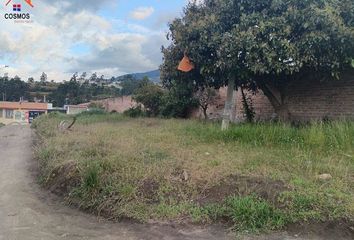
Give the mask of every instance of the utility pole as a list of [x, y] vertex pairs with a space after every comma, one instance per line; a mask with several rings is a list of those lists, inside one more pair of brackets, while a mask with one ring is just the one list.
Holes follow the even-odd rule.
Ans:
[[224, 131], [228, 129], [231, 121], [233, 111], [234, 103], [234, 94], [235, 86], [236, 82], [235, 79], [230, 79], [228, 82], [227, 95], [226, 99], [225, 106], [222, 123], [222, 130]]

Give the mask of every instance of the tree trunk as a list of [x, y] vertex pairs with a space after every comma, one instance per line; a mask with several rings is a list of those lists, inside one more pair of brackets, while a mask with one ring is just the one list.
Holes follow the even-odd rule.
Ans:
[[263, 92], [268, 99], [272, 105], [277, 115], [278, 119], [278, 120], [282, 121], [287, 122], [291, 120], [291, 115], [289, 111], [288, 106], [286, 102], [286, 98], [284, 94], [282, 91], [274, 86], [263, 84], [261, 88]]
[[208, 116], [207, 111], [208, 107], [202, 107], [203, 111], [204, 119], [207, 120], [208, 120]]
[[233, 112], [232, 109], [234, 105], [233, 103], [234, 99], [235, 80], [236, 79], [230, 79], [228, 83], [227, 96], [225, 104], [224, 115], [223, 113], [222, 129], [223, 131], [228, 129], [231, 121], [232, 113]]

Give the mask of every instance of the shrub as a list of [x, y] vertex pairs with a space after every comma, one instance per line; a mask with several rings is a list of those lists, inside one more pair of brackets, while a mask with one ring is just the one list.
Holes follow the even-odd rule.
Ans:
[[77, 114], [77, 117], [84, 117], [88, 116], [103, 115], [107, 113], [102, 109], [94, 108], [96, 109], [90, 109], [89, 111], [85, 111], [79, 114]]
[[160, 114], [165, 117], [186, 118], [188, 117], [192, 109], [198, 108], [198, 101], [193, 95], [193, 89], [189, 85], [185, 84], [180, 84], [174, 83], [165, 94], [162, 99], [160, 110]]
[[146, 115], [141, 106], [139, 105], [140, 106], [129, 108], [131, 109], [126, 110], [123, 114], [126, 116], [134, 118], [142, 117], [146, 116]]
[[162, 98], [164, 94], [164, 92], [162, 88], [152, 83], [148, 82], [143, 82], [140, 87], [135, 93], [133, 97], [134, 100], [144, 106], [149, 117], [150, 116], [155, 116], [159, 115]]

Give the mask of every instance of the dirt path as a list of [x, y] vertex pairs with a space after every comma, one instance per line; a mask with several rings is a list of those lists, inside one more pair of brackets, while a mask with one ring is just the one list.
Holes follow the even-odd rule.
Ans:
[[168, 240], [187, 239], [227, 239], [226, 234], [221, 229], [213, 228], [204, 229], [188, 228], [183, 230], [167, 226], [134, 224], [122, 223], [116, 224], [100, 221], [96, 218], [64, 206], [57, 201], [54, 197], [40, 189], [36, 183], [33, 174], [30, 170], [32, 166], [31, 154], [32, 150], [31, 143], [31, 131], [29, 127], [13, 126], [0, 128], [0, 240], [44, 240], [71, 239], [75, 240], [82, 239], [122, 240], [149, 239], [164, 239]]
[[[65, 206], [55, 197], [40, 189], [36, 183], [32, 169], [34, 163], [32, 159], [32, 133], [29, 127], [19, 126], [7, 126], [0, 129], [0, 240], [63, 240], [61, 239], [84, 240], [96, 239], [103, 240], [146, 240], [151, 239], [166, 240], [213, 239], [217, 240], [230, 239], [235, 239], [225, 233], [227, 232], [220, 227], [215, 226], [206, 228], [189, 227], [181, 228], [177, 227], [146, 224], [118, 223], [118, 224], [101, 221], [96, 218]], [[320, 237], [300, 238], [292, 237], [284, 233], [277, 233], [271, 236], [262, 236], [247, 238], [243, 239], [269, 239], [278, 240], [285, 239], [289, 240], [296, 239], [324, 239]]]

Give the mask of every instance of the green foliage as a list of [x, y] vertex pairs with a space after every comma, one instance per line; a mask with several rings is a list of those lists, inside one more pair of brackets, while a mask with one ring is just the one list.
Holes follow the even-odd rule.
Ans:
[[17, 77], [10, 79], [6, 77], [0, 77], [0, 100], [11, 101], [20, 101], [20, 98], [23, 97], [26, 99], [28, 99], [30, 95], [30, 85], [24, 82], [18, 77]]
[[193, 93], [193, 88], [190, 84], [178, 82], [174, 81], [176, 82], [171, 82], [169, 87], [162, 100], [161, 115], [165, 117], [186, 118], [188, 117], [192, 109], [196, 108], [198, 105], [197, 99], [194, 98]]
[[[133, 99], [144, 106], [147, 116], [157, 116], [181, 118], [186, 118], [189, 116], [191, 109], [198, 107], [197, 101], [194, 97], [192, 87], [191, 85], [173, 82], [168, 89], [163, 89], [159, 86], [152, 83], [146, 79], [141, 81], [139, 87], [135, 92], [133, 96]], [[138, 114], [140, 107], [132, 109], [127, 112], [127, 114], [133, 114], [133, 115]]]
[[253, 103], [251, 98], [246, 96], [243, 89], [241, 87], [242, 98], [242, 102], [244, 114], [246, 115], [246, 119], [248, 123], [252, 123], [254, 121], [255, 113], [253, 106]]
[[245, 197], [231, 197], [226, 200], [225, 205], [225, 214], [230, 217], [233, 223], [236, 230], [241, 231], [249, 230], [256, 231], [264, 230], [266, 229], [271, 230], [278, 229], [284, 226], [286, 222], [286, 218], [285, 214], [275, 208], [265, 201], [253, 196], [249, 196]]
[[140, 105], [136, 107], [133, 107], [127, 110], [123, 113], [124, 115], [132, 118], [145, 117], [146, 115], [146, 114]]
[[324, 221], [327, 219], [336, 219], [345, 216], [346, 214], [340, 199], [334, 198], [333, 197], [334, 192], [330, 189], [326, 189], [325, 191], [319, 191], [313, 186], [307, 186], [306, 190], [302, 191], [298, 191], [286, 192], [282, 194], [281, 199], [286, 206], [286, 210], [285, 210], [288, 214], [288, 222], [309, 221], [313, 220], [320, 221]]
[[[308, 1], [284, 0], [277, 1], [269, 0], [260, 2], [252, 1], [206, 0], [204, 4], [197, 5], [193, 3], [189, 4], [185, 10], [185, 14], [181, 19], [177, 19], [170, 25], [170, 29], [173, 45], [181, 49], [188, 49], [189, 55], [198, 66], [201, 73], [208, 76], [213, 75], [220, 69], [226, 70], [233, 75], [238, 75], [238, 79], [249, 80], [250, 74], [270, 75], [288, 75], [308, 69], [314, 71], [321, 70], [334, 72], [350, 63], [354, 53], [354, 40], [353, 22], [348, 18], [353, 15], [352, 11], [354, 3], [350, 1], [328, 0], [323, 1], [313, 0]], [[213, 83], [220, 86], [218, 82]]]
[[99, 177], [101, 170], [100, 166], [96, 163], [98, 162], [92, 162], [91, 164], [90, 162], [85, 171], [83, 175], [84, 176], [83, 181], [83, 187], [88, 191], [90, 191], [96, 189], [99, 185]]
[[292, 127], [291, 125], [278, 123], [265, 123], [249, 124], [235, 125], [226, 131], [220, 131], [218, 124], [192, 125], [186, 127], [186, 132], [194, 136], [198, 137], [201, 141], [208, 142], [222, 141], [223, 142], [235, 142], [257, 146], [278, 146], [286, 147], [290, 146], [304, 148], [317, 149], [323, 151], [347, 151], [354, 148], [354, 123], [350, 121], [345, 121], [341, 122], [336, 122], [328, 123], [314, 122], [306, 126], [300, 128]]
[[89, 111], [85, 111], [80, 113], [75, 116], [78, 118], [86, 118], [92, 116], [102, 115], [106, 115], [108, 113], [102, 109], [95, 108], [97, 109], [90, 109]]
[[[270, 100], [280, 118], [286, 120], [290, 117], [284, 103], [285, 87], [290, 82], [295, 82], [308, 75], [312, 77], [321, 79], [326, 78], [338, 79], [341, 71], [351, 66], [354, 53], [354, 32], [353, 15], [354, 1], [345, 0], [309, 0], [305, 1], [291, 0], [266, 0], [262, 1], [236, 0], [206, 0], [201, 4], [194, 2], [190, 3], [185, 9], [183, 16], [174, 20], [170, 25], [170, 31], [168, 38], [172, 40], [171, 46], [163, 49], [164, 61], [161, 67], [162, 79], [164, 84], [178, 80], [186, 82], [191, 80], [196, 88], [205, 87], [212, 87], [217, 89], [228, 84], [230, 79], [236, 79], [236, 85], [245, 87], [253, 90], [261, 89]], [[188, 74], [177, 71], [176, 67], [182, 58], [184, 51], [197, 67]]]
[[162, 102], [162, 98], [164, 94], [164, 92], [162, 88], [152, 83], [153, 82], [146, 81], [142, 81], [140, 84], [138, 89], [134, 92], [133, 99], [137, 102], [143, 105], [146, 111], [148, 116], [156, 116], [159, 114], [160, 110], [160, 106]]
[[70, 80], [70, 81], [62, 83], [53, 91], [49, 97], [49, 100], [51, 100], [55, 106], [64, 106], [65, 104], [69, 104], [74, 105], [88, 102], [92, 100], [117, 96], [120, 94], [118, 89], [114, 87], [113, 88], [109, 88], [95, 84], [91, 84], [87, 82], [82, 84], [75, 80]]
[[132, 75], [128, 75], [123, 79], [121, 81], [121, 85], [122, 89], [121, 92], [123, 96], [127, 96], [131, 95], [138, 89], [140, 85], [142, 80], [135, 79]]

